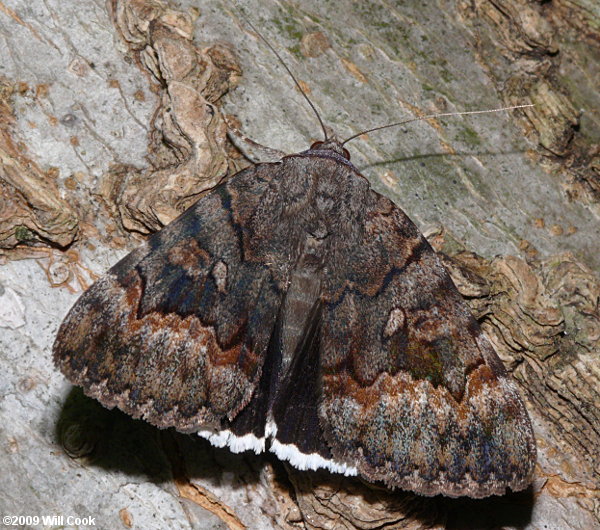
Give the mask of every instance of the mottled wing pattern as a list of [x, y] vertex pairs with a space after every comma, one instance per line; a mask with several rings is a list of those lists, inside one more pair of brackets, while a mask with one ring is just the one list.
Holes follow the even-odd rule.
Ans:
[[[424, 494], [466, 495], [477, 497], [504, 493], [507, 486], [519, 491], [530, 483], [535, 461], [535, 444], [529, 418], [516, 388], [434, 252], [412, 222], [387, 199], [370, 190], [355, 200], [356, 230], [346, 233], [335, 246], [324, 283], [320, 349], [321, 383], [320, 419], [335, 460], [357, 466], [359, 474], [370, 480], [380, 480], [389, 486], [412, 490]], [[349, 179], [361, 177], [355, 173]]]
[[270, 450], [301, 469], [324, 468], [424, 494], [479, 497], [522, 489], [530, 483], [535, 459], [535, 445], [529, 417], [514, 385], [436, 255], [411, 221], [390, 201], [371, 190], [368, 183], [341, 154], [343, 148], [331, 141], [328, 146], [284, 158], [279, 164], [261, 164], [234, 176], [116, 265], [78, 300], [61, 326], [54, 347], [54, 360], [70, 380], [103, 403], [160, 426], [198, 432], [216, 445], [260, 452], [270, 437]]
[[[281, 286], [285, 284], [287, 245], [291, 244], [289, 237], [282, 240], [274, 233], [265, 234], [262, 221], [276, 226], [280, 208], [275, 199], [279, 191], [267, 165], [242, 171], [201, 199], [175, 221], [153, 236], [112, 268], [78, 300], [61, 326], [54, 347], [54, 360], [68, 378], [106, 406], [115, 406], [135, 417], [141, 417], [160, 427], [173, 426], [182, 431], [194, 431], [209, 427], [220, 428], [222, 420], [233, 419], [250, 400], [260, 377], [267, 349], [281, 301]], [[264, 425], [264, 417], [257, 422]]]

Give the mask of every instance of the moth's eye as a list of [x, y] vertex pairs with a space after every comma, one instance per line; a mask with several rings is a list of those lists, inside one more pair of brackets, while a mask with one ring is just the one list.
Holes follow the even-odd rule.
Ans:
[[310, 149], [313, 150], [317, 150], [322, 146], [324, 142], [322, 141], [317, 141], [312, 144]]
[[350, 160], [350, 154], [348, 150], [344, 148], [343, 149], [343, 153], [342, 154], [345, 159]]

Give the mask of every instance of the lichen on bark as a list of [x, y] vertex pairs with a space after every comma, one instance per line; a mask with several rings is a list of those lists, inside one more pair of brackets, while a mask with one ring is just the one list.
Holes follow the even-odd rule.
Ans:
[[[112, 126], [95, 130], [80, 106], [68, 111], [100, 138], [107, 161], [97, 166], [73, 139], [57, 159], [75, 150], [88, 169], [71, 177], [57, 174], [39, 146], [48, 143], [59, 119], [39, 127], [46, 143], [37, 141], [26, 128], [31, 105], [47, 118], [44, 93], [20, 84], [28, 69], [15, 67], [2, 86], [2, 161], [8, 169], [0, 177], [0, 240], [5, 261], [1, 273], [3, 309], [0, 357], [6, 391], [2, 413], [3, 468], [11, 471], [0, 498], [0, 512], [15, 513], [26, 508], [13, 494], [36, 483], [39, 493], [31, 505], [42, 511], [93, 509], [104, 526], [170, 524], [225, 527], [322, 528], [425, 528], [515, 526], [532, 529], [554, 524], [558, 512], [570, 513], [569, 529], [600, 525], [600, 463], [597, 455], [600, 332], [598, 264], [598, 124], [590, 110], [598, 107], [598, 93], [591, 81], [598, 55], [598, 17], [581, 2], [522, 2], [392, 3], [252, 2], [243, 15], [228, 2], [179, 3], [111, 0], [96, 14], [90, 2], [73, 3], [84, 19], [78, 30], [96, 47], [108, 41], [116, 59], [133, 66], [113, 80], [111, 67], [96, 59], [84, 40], [71, 45], [67, 83], [58, 78], [49, 91], [70, 91], [78, 79], [97, 75], [102, 96], [124, 92], [123, 106], [156, 102], [153, 114], [144, 115], [142, 132], [111, 145]], [[474, 110], [533, 101], [537, 106], [523, 113], [449, 122], [428, 121], [408, 129], [360, 138], [349, 145], [353, 158], [379, 191], [387, 194], [408, 212], [443, 255], [455, 281], [523, 391], [534, 421], [540, 453], [534, 485], [529, 492], [481, 501], [424, 498], [326, 474], [295, 471], [268, 456], [236, 455], [182, 435], [159, 431], [102, 407], [69, 388], [48, 361], [53, 333], [76, 293], [117, 259], [111, 249], [134, 246], [138, 234], [157, 230], [241, 164], [240, 154], [227, 142], [223, 108], [250, 138], [289, 151], [305, 148], [319, 133], [313, 117], [278, 64], [243, 20], [248, 16], [282, 54], [327, 121], [342, 135], [399, 119], [442, 111]], [[4, 3], [0, 24], [16, 35], [22, 30], [46, 51], [62, 33], [76, 42], [76, 30], [66, 21], [42, 35], [34, 26], [56, 19], [71, 3], [45, 3], [51, 13], [40, 20], [18, 0]], [[143, 135], [148, 157], [124, 162], [120, 145], [132, 146]], [[32, 245], [48, 251], [34, 263], [9, 261], [30, 254]], [[128, 81], [138, 75], [148, 90], [127, 92]], [[41, 67], [23, 45], [16, 53]], [[66, 254], [52, 249], [71, 246]]]

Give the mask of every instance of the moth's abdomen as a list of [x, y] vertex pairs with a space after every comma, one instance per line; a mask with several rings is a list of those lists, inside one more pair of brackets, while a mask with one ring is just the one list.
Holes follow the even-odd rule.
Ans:
[[307, 233], [301, 253], [291, 274], [287, 291], [284, 301], [282, 319], [282, 368], [281, 373], [285, 374], [298, 345], [306, 333], [307, 325], [312, 310], [319, 301], [321, 292], [323, 267], [323, 254], [327, 246], [327, 235], [326, 230], [318, 232], [319, 238]]
[[312, 308], [319, 297], [320, 285], [320, 280], [313, 270], [300, 269], [293, 272], [290, 282], [290, 286], [286, 295], [283, 308], [282, 333], [282, 374], [285, 372], [298, 345], [304, 335], [307, 322]]

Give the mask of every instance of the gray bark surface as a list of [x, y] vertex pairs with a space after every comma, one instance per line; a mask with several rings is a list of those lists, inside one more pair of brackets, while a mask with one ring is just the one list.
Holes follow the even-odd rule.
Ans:
[[[4, 0], [0, 2], [0, 470], [0, 515], [95, 517], [95, 528], [600, 528], [600, 369], [600, 297], [599, 70], [600, 13], [594, 1], [527, 2], [523, 0], [431, 2], [276, 2], [251, 0], [239, 4], [244, 16], [229, 2], [98, 1]], [[378, 191], [398, 203], [444, 255], [458, 288], [466, 296], [505, 363], [520, 384], [534, 423], [540, 453], [534, 484], [528, 491], [483, 500], [424, 498], [326, 474], [297, 472], [268, 455], [233, 454], [194, 437], [157, 429], [99, 405], [68, 384], [52, 365], [51, 348], [59, 323], [82, 291], [152, 230], [160, 228], [230, 172], [247, 163], [226, 137], [226, 123], [258, 143], [292, 154], [322, 138], [317, 121], [281, 65], [243, 19], [252, 21], [282, 56], [333, 131], [342, 139], [371, 127], [435, 113], [480, 110], [533, 102], [537, 106], [525, 110], [421, 121], [359, 137], [347, 145], [353, 161]]]

